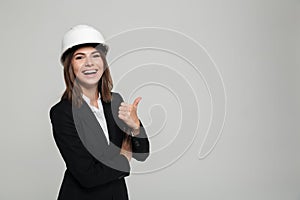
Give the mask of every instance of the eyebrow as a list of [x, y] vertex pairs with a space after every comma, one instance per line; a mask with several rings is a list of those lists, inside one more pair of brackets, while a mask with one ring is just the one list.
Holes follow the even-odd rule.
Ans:
[[[85, 53], [79, 52], [75, 54], [74, 55], [74, 56], [81, 55], [85, 55]], [[94, 51], [90, 54], [100, 53], [97, 49], [96, 51]]]

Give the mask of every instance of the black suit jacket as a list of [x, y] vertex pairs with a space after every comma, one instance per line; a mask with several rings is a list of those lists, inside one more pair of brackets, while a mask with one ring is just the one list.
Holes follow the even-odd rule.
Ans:
[[[102, 129], [88, 105], [84, 101], [81, 107], [72, 106], [72, 102], [66, 100], [62, 100], [51, 108], [50, 113], [50, 117], [52, 125], [54, 139], [61, 154], [66, 164], [66, 169], [58, 197], [59, 200], [94, 200], [99, 199], [104, 200], [109, 199], [124, 200], [128, 199], [128, 195], [126, 185], [124, 178], [130, 174], [130, 166], [126, 157], [120, 154], [120, 150], [125, 134], [123, 130], [127, 128], [124, 122], [118, 118], [118, 108], [123, 99], [118, 93], [112, 93], [112, 101], [108, 103], [102, 101], [103, 108], [109, 134], [110, 144], [108, 145]], [[133, 158], [140, 161], [144, 161], [149, 156], [149, 140], [141, 122], [140, 134], [136, 137], [131, 138], [132, 142]]]

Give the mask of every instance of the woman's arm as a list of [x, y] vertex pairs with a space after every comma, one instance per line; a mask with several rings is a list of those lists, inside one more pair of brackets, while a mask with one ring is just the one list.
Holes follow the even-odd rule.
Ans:
[[145, 161], [149, 155], [149, 149], [150, 147], [148, 138], [146, 134], [146, 132], [141, 121], [140, 122], [139, 134], [133, 137], [132, 138], [132, 149], [133, 155], [132, 155], [136, 160], [141, 161]]
[[90, 188], [95, 186], [104, 184], [109, 182], [129, 175], [130, 168], [129, 163], [127, 159], [124, 155], [118, 155], [112, 159], [108, 161], [111, 165], [118, 166], [123, 169], [122, 171], [111, 168], [95, 159], [87, 150], [83, 145], [78, 135], [73, 119], [71, 109], [71, 105], [68, 105], [68, 101], [57, 105], [51, 108], [50, 112], [50, 116], [52, 124], [54, 138], [60, 152], [66, 164], [66, 166], [70, 171], [71, 173], [78, 181], [83, 187]]
[[[149, 155], [149, 150], [150, 146], [148, 138], [144, 127], [143, 126], [142, 122], [137, 118], [139, 122], [138, 134], [133, 137], [131, 137], [132, 143], [132, 148], [133, 158], [134, 158], [139, 161], [145, 161]], [[123, 99], [120, 94], [116, 93], [114, 93], [115, 101], [117, 101], [115, 105], [116, 105], [119, 107], [123, 101]], [[122, 120], [122, 122], [118, 122], [116, 123], [120, 126], [124, 126], [123, 129], [123, 130], [131, 132], [130, 131], [131, 128]], [[120, 119], [115, 117], [115, 119], [121, 120]], [[115, 115], [118, 115], [118, 113], [115, 113]], [[135, 112], [136, 118], [137, 116], [137, 114]]]

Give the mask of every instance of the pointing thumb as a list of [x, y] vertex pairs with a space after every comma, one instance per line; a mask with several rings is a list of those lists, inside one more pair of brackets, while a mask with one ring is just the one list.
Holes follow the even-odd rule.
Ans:
[[138, 97], [134, 100], [133, 105], [133, 106], [137, 107], [142, 98], [143, 97]]

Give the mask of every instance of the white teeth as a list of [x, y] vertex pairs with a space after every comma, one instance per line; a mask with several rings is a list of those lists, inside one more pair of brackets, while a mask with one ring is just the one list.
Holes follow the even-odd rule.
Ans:
[[93, 74], [97, 72], [97, 70], [96, 70], [86, 70], [82, 72], [86, 75], [91, 74]]

